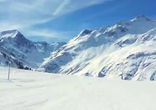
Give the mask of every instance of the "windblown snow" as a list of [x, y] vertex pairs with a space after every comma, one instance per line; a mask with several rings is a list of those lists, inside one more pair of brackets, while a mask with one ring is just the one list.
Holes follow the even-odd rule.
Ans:
[[60, 48], [56, 51], [46, 60], [42, 64], [38, 70], [54, 73], [72, 74], [77, 75], [81, 75], [97, 77], [111, 78], [115, 79], [132, 80], [156, 80], [156, 21], [150, 19], [144, 16], [140, 16], [125, 22], [121, 22], [109, 27], [103, 28], [96, 30], [85, 30], [81, 32], [78, 36], [71, 40], [65, 45]]
[[133, 81], [111, 80], [106, 80], [102, 78], [83, 77], [71, 76], [69, 75], [67, 76], [59, 74], [55, 75], [56, 74], [39, 73], [37, 72], [20, 70], [11, 68], [11, 79], [9, 82], [7, 79], [7, 68], [0, 67], [0, 110], [155, 110], [156, 108], [156, 83], [148, 81]]

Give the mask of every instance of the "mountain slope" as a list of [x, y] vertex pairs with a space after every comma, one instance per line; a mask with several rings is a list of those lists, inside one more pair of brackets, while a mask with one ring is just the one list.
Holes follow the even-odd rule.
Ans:
[[156, 80], [156, 52], [156, 21], [151, 20], [143, 16], [139, 16], [127, 22], [121, 22], [114, 25], [110, 27], [104, 28], [97, 30], [85, 30], [81, 32], [78, 36], [70, 41], [65, 45], [60, 48], [59, 50], [54, 53], [40, 66], [39, 70], [56, 73], [72, 74], [79, 75], [96, 76], [108, 78], [115, 78], [129, 80]]
[[12, 66], [14, 66], [20, 68], [28, 67], [29, 68], [36, 68], [45, 60], [43, 59], [47, 57], [51, 54], [50, 53], [54, 51], [62, 45], [61, 43], [56, 44], [52, 44], [52, 45], [45, 42], [33, 42], [25, 38], [19, 31], [15, 30], [7, 30], [9, 31], [4, 31], [0, 33], [0, 57], [1, 57], [0, 61], [1, 65], [5, 65], [9, 62], [11, 62]]
[[156, 103], [156, 83], [154, 82], [145, 81], [141, 82], [135, 81], [108, 80], [100, 78], [93, 78], [83, 77], [69, 76], [49, 74], [43, 73], [39, 73], [32, 71], [27, 71], [15, 69], [11, 68], [11, 81], [6, 80], [7, 78], [7, 68], [0, 67], [0, 110], [155, 110], [156, 106], [155, 101]]

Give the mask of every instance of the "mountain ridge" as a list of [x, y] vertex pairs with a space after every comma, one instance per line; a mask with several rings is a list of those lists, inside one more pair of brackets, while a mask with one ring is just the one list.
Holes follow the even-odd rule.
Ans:
[[[155, 69], [151, 69], [151, 74], [146, 69], [151, 67], [155, 67], [151, 65], [156, 65], [153, 60], [156, 57], [153, 53], [155, 45], [155, 39], [156, 35], [155, 34], [156, 22], [144, 16], [139, 16], [125, 22], [120, 22], [111, 26], [107, 27], [103, 29], [95, 30], [84, 30], [77, 36], [71, 40], [52, 55], [44, 62], [42, 64], [39, 69], [40, 70], [48, 72], [57, 73], [71, 74], [78, 75], [84, 75], [98, 77], [110, 78], [112, 77], [127, 80], [147, 80], [156, 79]], [[153, 62], [145, 68], [144, 66], [137, 64], [139, 63], [149, 62], [150, 60]], [[144, 53], [139, 57], [134, 60], [129, 57], [127, 57], [132, 55], [136, 56], [141, 55], [138, 53]], [[138, 68], [142, 68], [146, 70], [148, 74], [146, 74]], [[125, 56], [120, 53], [128, 53]], [[138, 51], [134, 49], [138, 47]], [[149, 52], [149, 56], [145, 54]], [[117, 74], [114, 70], [118, 70]], [[152, 57], [153, 59], [149, 59]], [[118, 57], [116, 56], [121, 55]], [[124, 68], [122, 67], [127, 66]], [[107, 63], [110, 62], [110, 64]], [[145, 65], [147, 64], [142, 64]]]
[[43, 71], [51, 73], [60, 74], [80, 75], [96, 77], [101, 77], [110, 79], [111, 78], [127, 80], [156, 80], [156, 65], [155, 61], [156, 57], [156, 21], [148, 18], [144, 16], [139, 16], [127, 21], [123, 21], [107, 27], [94, 30], [90, 29], [85, 29], [81, 31], [78, 35], [65, 44], [66, 43], [61, 42], [50, 44], [46, 42], [34, 42], [24, 37], [24, 35], [17, 30], [9, 30], [0, 32], [0, 65], [7, 65], [11, 62], [11, 66], [24, 69], [34, 69], [38, 71]]
[[61, 43], [49, 44], [46, 42], [34, 42], [24, 37], [24, 35], [17, 30], [6, 30], [8, 31], [4, 31], [0, 32], [0, 48], [1, 46], [0, 53], [1, 53], [0, 58], [1, 56], [0, 64], [3, 65], [7, 65], [9, 61], [10, 63], [11, 61], [11, 65], [18, 68], [29, 68], [33, 69], [38, 67], [44, 60], [47, 57], [54, 51], [61, 46], [65, 44]]

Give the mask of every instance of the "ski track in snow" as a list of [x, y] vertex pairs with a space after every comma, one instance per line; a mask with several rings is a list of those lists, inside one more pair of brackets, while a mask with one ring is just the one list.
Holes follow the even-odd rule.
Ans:
[[11, 79], [9, 82], [7, 79], [7, 68], [0, 67], [0, 110], [156, 110], [156, 83], [151, 81], [132, 81], [112, 80], [108, 80], [100, 78], [94, 78], [90, 77], [58, 75], [45, 73], [39, 73], [37, 72], [20, 70], [11, 68]]

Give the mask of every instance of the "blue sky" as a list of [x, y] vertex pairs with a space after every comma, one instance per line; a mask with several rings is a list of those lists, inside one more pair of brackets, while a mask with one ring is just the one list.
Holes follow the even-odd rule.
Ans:
[[123, 20], [128, 20], [136, 16], [143, 15], [155, 19], [156, 17], [156, 13], [155, 8], [156, 0], [0, 0], [0, 31], [12, 29], [17, 29], [23, 33], [27, 38], [37, 41], [42, 41], [42, 40], [50, 42], [67, 41], [75, 36], [82, 30], [87, 28], [94, 29], [107, 26]]

